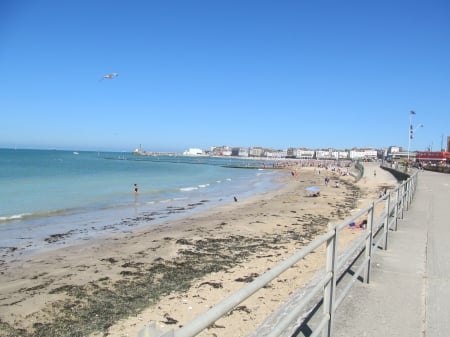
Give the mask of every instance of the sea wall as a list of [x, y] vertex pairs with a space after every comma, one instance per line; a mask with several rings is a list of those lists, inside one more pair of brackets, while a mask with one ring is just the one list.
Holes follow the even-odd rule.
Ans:
[[358, 160], [354, 166], [352, 170], [350, 171], [350, 175], [351, 175], [356, 178], [355, 179], [356, 182], [360, 180], [364, 174], [364, 167]]
[[408, 173], [401, 171], [385, 166], [380, 165], [382, 166], [379, 167], [389, 172], [399, 181], [407, 180], [410, 176]]
[[450, 173], [450, 167], [448, 166], [424, 166], [423, 169], [425, 170], [437, 172], [446, 173]]

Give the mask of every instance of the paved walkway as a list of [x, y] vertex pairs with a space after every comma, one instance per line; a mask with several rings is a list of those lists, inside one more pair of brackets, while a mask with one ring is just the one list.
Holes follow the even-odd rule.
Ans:
[[450, 175], [425, 171], [419, 173], [419, 181], [415, 196], [408, 211], [404, 213], [404, 219], [398, 221], [398, 231], [390, 233], [387, 250], [378, 252], [373, 260], [370, 284], [357, 282], [336, 313], [334, 337], [377, 337], [381, 336], [398, 337], [450, 337], [450, 187]]

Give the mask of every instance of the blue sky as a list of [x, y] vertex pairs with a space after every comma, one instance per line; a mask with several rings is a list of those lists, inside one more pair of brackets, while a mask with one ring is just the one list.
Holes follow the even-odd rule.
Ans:
[[[190, 147], [207, 148], [220, 145], [241, 146], [260, 146], [278, 149], [291, 147], [332, 148], [408, 146], [409, 120], [417, 129], [410, 149], [424, 150], [429, 147], [437, 151], [450, 133], [450, 2], [430, 0], [388, 1], [315, 1], [175, 0], [153, 1], [79, 0], [75, 1], [47, 0], [2, 0], [0, 4], [0, 147], [55, 148], [129, 151], [139, 146], [148, 151], [182, 151]], [[100, 81], [101, 76], [113, 72], [120, 74], [116, 79]]]

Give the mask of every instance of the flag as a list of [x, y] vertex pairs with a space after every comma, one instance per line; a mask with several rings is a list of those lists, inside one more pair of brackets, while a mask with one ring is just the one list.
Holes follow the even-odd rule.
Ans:
[[412, 115], [416, 115], [415, 111], [411, 110], [410, 113]]

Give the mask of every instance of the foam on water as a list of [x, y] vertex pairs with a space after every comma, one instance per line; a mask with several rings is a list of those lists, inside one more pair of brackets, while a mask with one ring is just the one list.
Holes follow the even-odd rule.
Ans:
[[[0, 233], [0, 248], [11, 247], [30, 251], [60, 244], [65, 244], [79, 240], [84, 240], [114, 232], [129, 231], [131, 227], [143, 226], [178, 217], [189, 212], [201, 211], [219, 204], [232, 201], [235, 195], [240, 199], [274, 187], [273, 178], [276, 172], [268, 170], [255, 170], [228, 168], [223, 165], [231, 163], [230, 159], [170, 157], [135, 157], [130, 154], [86, 152], [78, 151], [77, 156], [71, 151], [0, 150]], [[139, 195], [135, 196], [132, 189], [135, 182], [139, 187]], [[62, 233], [62, 240], [48, 240]]]

